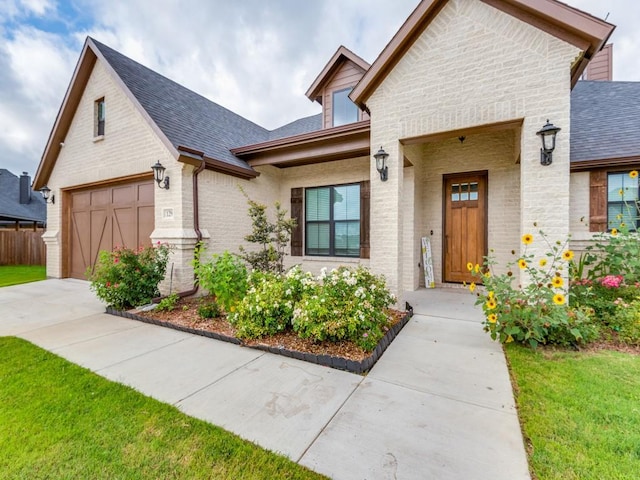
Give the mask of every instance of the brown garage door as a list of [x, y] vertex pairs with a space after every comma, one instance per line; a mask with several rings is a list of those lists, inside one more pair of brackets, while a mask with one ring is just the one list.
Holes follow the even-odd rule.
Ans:
[[69, 258], [70, 262], [69, 275], [74, 278], [84, 279], [88, 267], [94, 265], [100, 250], [112, 250], [119, 245], [134, 248], [150, 244], [150, 236], [154, 228], [154, 196], [153, 181], [144, 181], [72, 192], [70, 196], [70, 245]]

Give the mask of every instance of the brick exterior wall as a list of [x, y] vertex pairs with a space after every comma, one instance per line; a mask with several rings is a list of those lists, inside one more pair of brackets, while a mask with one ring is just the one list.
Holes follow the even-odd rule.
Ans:
[[[510, 243], [524, 232], [532, 232], [534, 222], [553, 238], [563, 238], [569, 233], [569, 153], [570, 65], [579, 53], [578, 49], [480, 1], [474, 0], [450, 0], [367, 101], [371, 114], [371, 150], [382, 145], [389, 154], [389, 178], [387, 182], [371, 181], [371, 214], [377, 221], [372, 224], [371, 265], [374, 270], [387, 276], [393, 288], [399, 292], [402, 286], [414, 283], [406, 280], [404, 256], [416, 254], [406, 251], [407, 245], [404, 241], [405, 215], [414, 213], [404, 211], [405, 195], [402, 139], [523, 118], [522, 130], [518, 138], [522, 162], [507, 175], [506, 163], [502, 174], [509, 185], [520, 185], [518, 202], [509, 192], [509, 202], [517, 202], [521, 213], [510, 222], [507, 238]], [[548, 119], [561, 128], [552, 166], [542, 167], [539, 160], [540, 140], [535, 134]], [[426, 177], [439, 184], [437, 175], [460, 167], [448, 167], [448, 159], [421, 159]], [[424, 211], [424, 226], [435, 224], [434, 233], [442, 227], [436, 212]], [[504, 208], [496, 191], [489, 205], [490, 212]], [[478, 150], [464, 165], [464, 171], [478, 169], [480, 163], [474, 161]], [[494, 248], [498, 235], [497, 227], [493, 226], [493, 244], [490, 239], [489, 248]], [[540, 250], [542, 245], [535, 243], [532, 250]], [[416, 275], [413, 268], [407, 275]], [[372, 166], [371, 177], [376, 177]]]

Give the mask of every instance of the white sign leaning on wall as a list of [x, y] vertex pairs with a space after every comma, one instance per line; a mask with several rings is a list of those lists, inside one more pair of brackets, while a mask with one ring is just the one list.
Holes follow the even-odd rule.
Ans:
[[435, 280], [434, 275], [432, 255], [432, 251], [429, 237], [422, 237], [421, 242], [421, 248], [423, 260], [425, 283], [426, 288], [435, 288]]

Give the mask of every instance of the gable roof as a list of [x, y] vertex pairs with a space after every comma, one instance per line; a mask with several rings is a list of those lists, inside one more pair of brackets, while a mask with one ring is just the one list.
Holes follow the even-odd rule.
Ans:
[[586, 81], [578, 81], [571, 94], [571, 125], [570, 156], [572, 169], [636, 162], [640, 162], [640, 82]]
[[28, 203], [20, 204], [20, 178], [6, 169], [0, 169], [0, 221], [29, 221], [41, 223], [46, 223], [46, 204], [41, 195], [30, 191], [30, 198]]
[[[582, 50], [582, 57], [571, 66], [572, 87], [576, 83], [589, 60], [602, 48], [613, 31], [615, 26], [556, 0], [480, 0], [494, 7], [576, 46]], [[350, 94], [350, 98], [361, 108], [366, 110], [366, 102], [370, 96], [446, 4], [449, 0], [422, 0], [377, 58]]]
[[322, 105], [322, 98], [321, 91], [324, 85], [326, 84], [345, 61], [351, 61], [365, 73], [370, 68], [370, 64], [354, 53], [352, 51], [341, 45], [331, 58], [306, 92], [306, 96], [312, 101], [317, 101]]

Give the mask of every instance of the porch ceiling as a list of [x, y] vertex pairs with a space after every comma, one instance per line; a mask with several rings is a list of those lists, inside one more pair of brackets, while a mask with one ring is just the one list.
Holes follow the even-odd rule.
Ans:
[[507, 130], [516, 130], [521, 129], [524, 119], [516, 119], [507, 121], [490, 124], [472, 126], [460, 129], [452, 130], [405, 138], [399, 141], [404, 145], [413, 145], [434, 142], [439, 142], [453, 138], [458, 138], [462, 136], [491, 133]]

